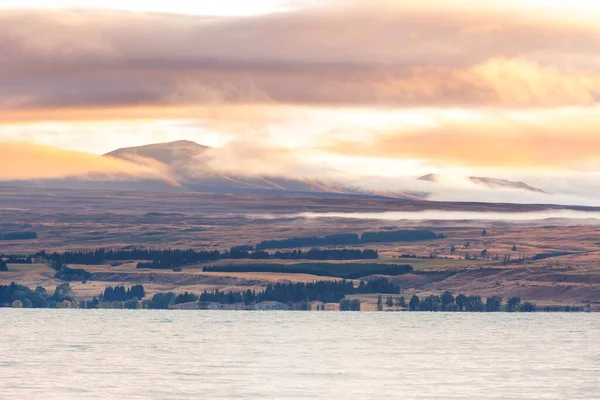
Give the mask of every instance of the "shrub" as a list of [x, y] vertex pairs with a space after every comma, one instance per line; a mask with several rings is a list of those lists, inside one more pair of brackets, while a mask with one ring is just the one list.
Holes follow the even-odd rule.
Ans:
[[171, 292], [165, 293], [158, 293], [153, 296], [149, 306], [154, 309], [167, 309], [173, 304], [176, 297], [175, 293]]
[[91, 278], [92, 274], [88, 272], [83, 269], [76, 269], [70, 268], [66, 266], [62, 266], [60, 270], [55, 273], [55, 278], [64, 281], [86, 281]]
[[188, 293], [186, 290], [186, 292], [177, 296], [174, 301], [174, 304], [178, 304], [189, 303], [198, 301], [199, 298], [200, 297], [192, 293]]
[[536, 305], [532, 303], [528, 302], [526, 302], [521, 305], [520, 310], [522, 312], [535, 312], [536, 310]]

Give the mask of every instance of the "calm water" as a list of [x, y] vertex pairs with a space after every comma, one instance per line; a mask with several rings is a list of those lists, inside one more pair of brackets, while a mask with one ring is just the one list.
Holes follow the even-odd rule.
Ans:
[[91, 310], [24, 310], [0, 309], [0, 399], [414, 399], [600, 399], [600, 322], [596, 314], [490, 314], [472, 315], [413, 313], [266, 312], [207, 312]]

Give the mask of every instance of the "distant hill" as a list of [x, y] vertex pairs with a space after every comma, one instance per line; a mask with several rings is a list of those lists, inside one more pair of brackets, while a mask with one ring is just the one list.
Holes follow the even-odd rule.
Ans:
[[[515, 189], [544, 194], [550, 194], [542, 189], [540, 189], [523, 182], [517, 182], [504, 179], [485, 177], [478, 177], [472, 176], [467, 178], [471, 182], [477, 185], [494, 189]], [[418, 180], [436, 183], [440, 181], [441, 176], [437, 174], [428, 174], [418, 178]]]
[[[277, 194], [286, 193], [300, 196], [314, 194], [326, 197], [364, 196], [410, 200], [424, 200], [429, 198], [435, 190], [429, 190], [420, 184], [418, 191], [407, 192], [387, 189], [369, 190], [332, 180], [326, 181], [315, 179], [296, 179], [277, 176], [276, 170], [269, 176], [239, 176], [218, 171], [211, 168], [211, 161], [219, 157], [219, 149], [201, 145], [192, 141], [182, 140], [178, 141], [117, 149], [102, 156], [120, 159], [147, 167], [156, 163], [162, 173], [155, 178], [139, 178], [127, 172], [74, 176], [58, 179], [37, 179], [13, 181], [0, 181], [0, 186], [56, 187], [77, 189], [134, 190], [228, 194]], [[493, 189], [511, 189], [543, 194], [550, 194], [545, 191], [523, 182], [515, 182], [504, 179], [471, 176], [464, 178], [476, 185]], [[444, 176], [436, 174], [427, 174], [417, 179], [439, 185], [441, 190]]]
[[423, 181], [434, 182], [438, 182], [439, 180], [439, 175], [435, 174], [427, 174], [416, 179]]
[[[0, 181], [0, 186], [47, 187], [82, 189], [166, 191], [236, 194], [255, 194], [288, 193], [296, 195], [313, 194], [330, 197], [345, 196], [365, 196], [408, 199], [423, 199], [418, 195], [389, 191], [375, 192], [346, 186], [336, 182], [326, 182], [314, 179], [301, 180], [275, 176], [267, 177], [249, 177], [227, 174], [211, 169], [208, 157], [218, 157], [219, 150], [190, 141], [183, 140], [172, 142], [153, 144], [136, 147], [121, 148], [107, 153], [103, 157], [111, 157], [146, 166], [151, 165], [150, 161], [159, 163], [169, 173], [167, 178], [138, 178], [125, 172], [106, 174], [98, 173], [93, 175], [77, 176], [55, 179], [40, 179]], [[211, 150], [210, 156], [207, 150]]]
[[549, 193], [541, 189], [532, 186], [526, 183], [522, 182], [516, 182], [503, 179], [484, 177], [469, 177], [470, 181], [474, 183], [479, 185], [484, 186], [491, 188], [501, 188], [520, 189], [532, 192], [540, 193], [545, 194], [549, 194]]
[[221, 173], [210, 169], [207, 162], [206, 151], [212, 148], [189, 141], [176, 141], [136, 147], [122, 148], [106, 154], [105, 156], [123, 159], [134, 162], [141, 157], [158, 161], [167, 166], [170, 170], [174, 178], [182, 187], [192, 191], [211, 193], [235, 193], [256, 194], [286, 192], [301, 193], [319, 193], [336, 196], [361, 195], [398, 198], [421, 198], [414, 195], [397, 192], [375, 192], [349, 187], [332, 182], [325, 182], [313, 179], [300, 180], [281, 177], [245, 177]]
[[185, 170], [186, 166], [193, 160], [203, 155], [210, 147], [201, 145], [192, 141], [182, 140], [167, 143], [153, 144], [143, 146], [122, 148], [113, 151], [104, 155], [110, 157], [126, 159], [135, 159], [131, 156], [139, 156], [156, 160], [171, 167], [175, 170]]

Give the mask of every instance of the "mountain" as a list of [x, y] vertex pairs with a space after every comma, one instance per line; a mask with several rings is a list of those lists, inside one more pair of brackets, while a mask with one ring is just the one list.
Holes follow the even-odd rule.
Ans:
[[[536, 193], [545, 194], [549, 194], [549, 193], [541, 189], [532, 186], [526, 183], [517, 181], [512, 181], [504, 179], [485, 177], [478, 177], [472, 176], [466, 178], [471, 182], [479, 186], [495, 189], [514, 189], [523, 190]], [[436, 183], [440, 182], [441, 176], [437, 174], [428, 174], [418, 178], [418, 180]]]
[[186, 167], [190, 161], [202, 156], [210, 147], [197, 144], [192, 141], [182, 140], [167, 143], [153, 144], [143, 146], [122, 148], [118, 149], [104, 155], [105, 156], [130, 160], [135, 161], [135, 156], [153, 159], [171, 167], [174, 170], [185, 171]]
[[[398, 187], [398, 182], [376, 176], [361, 178], [365, 182], [369, 182], [371, 187], [380, 187], [376, 190], [365, 189], [341, 182], [352, 182], [343, 178], [339, 180], [296, 179], [277, 176], [276, 170], [269, 176], [240, 176], [211, 169], [212, 161], [230, 160], [231, 156], [221, 153], [219, 149], [201, 145], [191, 141], [178, 141], [117, 149], [102, 156], [123, 160], [143, 166], [142, 170], [151, 171], [144, 179], [131, 172], [85, 174], [75, 175], [60, 179], [49, 179], [0, 181], [0, 186], [58, 187], [62, 188], [85, 189], [165, 191], [235, 194], [263, 194], [286, 193], [297, 195], [305, 195], [316, 194], [327, 197], [365, 196], [411, 200], [425, 200], [433, 196], [444, 197], [447, 191], [451, 199], [457, 196], [451, 179], [447, 183], [444, 175], [430, 174], [422, 176], [418, 180], [440, 185], [437, 190], [433, 190], [433, 186], [426, 188], [422, 185], [414, 185], [411, 192], [389, 189], [385, 186]], [[504, 179], [471, 176], [463, 178], [475, 185], [493, 189], [511, 189], [545, 195], [549, 193], [523, 182], [515, 182]], [[494, 196], [491, 190], [488, 195]]]
[[198, 192], [221, 193], [236, 193], [255, 194], [284, 192], [303, 193], [317, 193], [332, 196], [363, 195], [383, 197], [406, 198], [416, 198], [411, 194], [388, 192], [375, 192], [349, 187], [335, 183], [309, 179], [302, 180], [279, 177], [245, 177], [221, 173], [210, 169], [208, 165], [208, 150], [213, 150], [210, 156], [218, 156], [218, 151], [209, 147], [200, 145], [192, 141], [176, 141], [136, 147], [121, 148], [104, 155], [108, 157], [118, 158], [134, 162], [141, 162], [141, 158], [157, 161], [165, 165], [181, 188]]
[[516, 182], [503, 179], [484, 177], [469, 177], [470, 181], [478, 185], [483, 186], [490, 188], [500, 188], [519, 189], [537, 193], [545, 194], [549, 194], [549, 193], [541, 189], [532, 186], [526, 183], [522, 182]]
[[440, 177], [436, 174], [428, 174], [417, 178], [417, 179], [421, 181], [436, 182], [438, 182]]

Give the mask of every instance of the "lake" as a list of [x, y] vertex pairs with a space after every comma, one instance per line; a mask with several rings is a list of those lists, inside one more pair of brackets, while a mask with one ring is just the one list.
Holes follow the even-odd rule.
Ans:
[[596, 314], [506, 314], [283, 312], [69, 310], [43, 309], [35, 310], [0, 309], [0, 398], [13, 399], [501, 399], [600, 399], [600, 320]]

